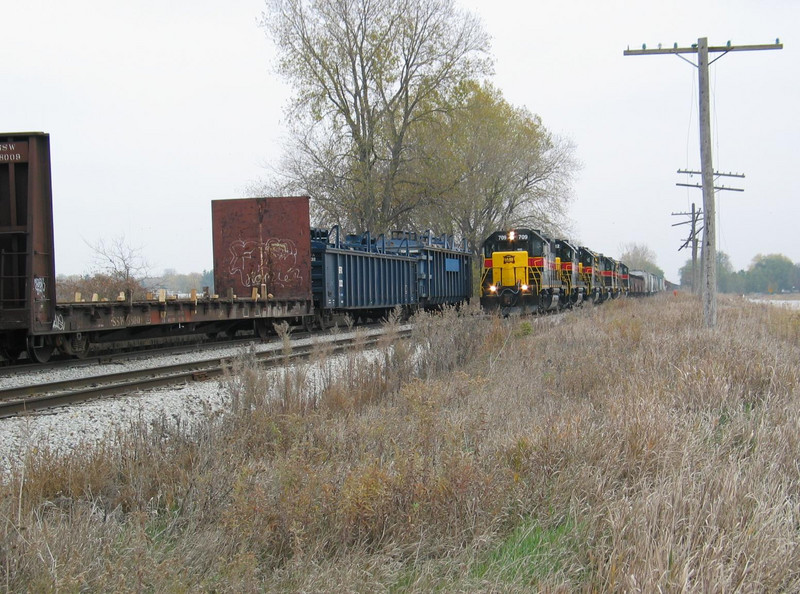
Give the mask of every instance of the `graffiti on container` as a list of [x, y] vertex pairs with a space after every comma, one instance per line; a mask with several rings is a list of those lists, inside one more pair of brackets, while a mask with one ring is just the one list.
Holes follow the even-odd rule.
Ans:
[[35, 301], [46, 301], [46, 280], [41, 277], [34, 277], [33, 283], [35, 295]]
[[295, 243], [290, 240], [271, 238], [263, 242], [238, 240], [231, 243], [230, 248], [230, 260], [229, 273], [233, 276], [238, 276], [242, 285], [246, 287], [257, 287], [263, 284], [271, 291], [277, 288], [293, 287], [302, 282], [303, 278], [297, 263], [298, 252]]
[[65, 322], [61, 313], [57, 313], [54, 318], [52, 328], [55, 331], [63, 331], [65, 328]]

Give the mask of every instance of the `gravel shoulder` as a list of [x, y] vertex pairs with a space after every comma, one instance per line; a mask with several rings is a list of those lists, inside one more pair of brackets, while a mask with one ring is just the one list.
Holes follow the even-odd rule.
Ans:
[[[173, 387], [134, 393], [128, 396], [98, 400], [19, 417], [0, 420], [0, 476], [6, 475], [26, 458], [45, 448], [54, 453], [66, 453], [78, 447], [91, 447], [113, 438], [121, 431], [127, 431], [135, 424], [165, 421], [183, 427], [191, 426], [196, 422], [226, 409], [229, 397], [226, 387], [221, 380], [210, 380]], [[281, 349], [281, 342], [262, 344], [254, 342], [249, 348], [229, 348], [146, 359], [131, 360], [113, 364], [113, 372], [215, 357], [246, 357], [250, 349], [260, 352]], [[2, 378], [4, 384], [9, 381], [8, 385], [25, 385], [110, 373], [109, 364], [66, 368], [53, 372], [22, 373]], [[293, 346], [306, 345], [325, 338], [294, 340]], [[381, 332], [376, 330], [367, 330], [365, 334]], [[311, 384], [308, 393], [313, 393], [315, 387]], [[309, 381], [313, 383], [314, 374], [309, 374]], [[346, 332], [337, 336], [348, 336]]]

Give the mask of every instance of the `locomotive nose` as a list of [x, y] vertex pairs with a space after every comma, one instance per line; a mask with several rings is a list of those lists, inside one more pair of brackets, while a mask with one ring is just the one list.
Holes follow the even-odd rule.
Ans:
[[511, 306], [516, 305], [517, 299], [517, 294], [511, 290], [506, 289], [499, 295], [500, 301], [501, 306]]

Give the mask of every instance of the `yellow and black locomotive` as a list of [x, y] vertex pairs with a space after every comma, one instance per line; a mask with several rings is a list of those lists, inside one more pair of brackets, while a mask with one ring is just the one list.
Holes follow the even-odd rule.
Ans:
[[552, 251], [550, 241], [538, 231], [530, 229], [517, 229], [493, 233], [483, 244], [484, 266], [481, 279], [480, 298], [482, 307], [487, 310], [499, 310], [502, 314], [519, 313], [535, 313], [557, 309], [563, 296], [560, 261]]
[[483, 242], [483, 267], [480, 290], [480, 301], [484, 309], [498, 312], [504, 315], [520, 313], [539, 313], [582, 304], [586, 300], [596, 304], [628, 293], [629, 271], [627, 265], [582, 246], [578, 247], [567, 240], [548, 238], [538, 230], [524, 229], [494, 232]]

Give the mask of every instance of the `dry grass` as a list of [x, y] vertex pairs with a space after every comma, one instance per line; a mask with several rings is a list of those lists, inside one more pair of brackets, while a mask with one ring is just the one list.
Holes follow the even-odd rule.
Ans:
[[[164, 423], [136, 427], [102, 449], [56, 457], [40, 447], [13, 478], [1, 485], [0, 587], [10, 591], [370, 591], [684, 591], [797, 591], [800, 587], [800, 550], [797, 545], [800, 516], [800, 336], [798, 312], [722, 299], [717, 330], [702, 330], [699, 302], [687, 297], [664, 297], [643, 301], [623, 300], [556, 318], [503, 320], [445, 314], [419, 320], [413, 344], [383, 344], [377, 356], [350, 355], [336, 365], [321, 346], [315, 372], [287, 367], [282, 374], [266, 374], [244, 359], [224, 382], [232, 397], [230, 411], [193, 430]], [[311, 383], [320, 388], [317, 400], [307, 398]]]

